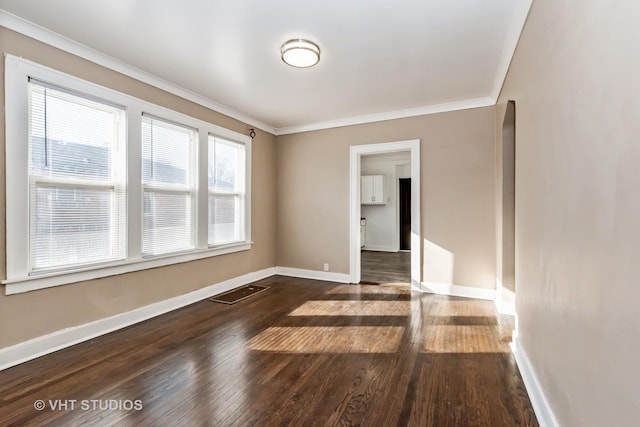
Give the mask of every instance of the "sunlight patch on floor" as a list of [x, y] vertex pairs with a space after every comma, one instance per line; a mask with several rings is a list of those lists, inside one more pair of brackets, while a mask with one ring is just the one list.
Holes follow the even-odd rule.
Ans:
[[327, 291], [326, 294], [391, 294], [395, 295], [400, 294], [410, 294], [411, 292], [408, 284], [395, 284], [385, 283], [387, 284], [365, 285], [367, 284], [349, 285], [341, 285]]
[[486, 301], [471, 300], [467, 301], [445, 301], [435, 302], [429, 314], [432, 316], [457, 316], [474, 317], [478, 316], [485, 317], [494, 317], [496, 314], [495, 307], [492, 301]]
[[408, 316], [411, 309], [410, 301], [384, 301], [362, 300], [319, 300], [315, 301], [309, 301], [297, 308], [288, 315], [292, 316]]
[[349, 327], [272, 327], [268, 328], [250, 340], [249, 345], [251, 350], [270, 352], [295, 353], [394, 353], [398, 348], [405, 329], [404, 327], [371, 326], [351, 326]]
[[510, 353], [509, 336], [501, 336], [496, 330], [496, 326], [444, 325], [436, 325], [425, 328], [424, 348], [424, 352], [431, 353]]

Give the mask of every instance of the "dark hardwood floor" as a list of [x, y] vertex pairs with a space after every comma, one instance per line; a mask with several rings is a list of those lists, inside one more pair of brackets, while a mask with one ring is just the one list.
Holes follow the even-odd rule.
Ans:
[[[513, 326], [513, 318], [496, 315], [492, 302], [414, 293], [399, 285], [346, 285], [276, 276], [256, 283], [271, 287], [267, 291], [232, 306], [204, 301], [0, 372], [0, 426], [46, 425], [195, 426], [482, 426], [538, 426], [537, 421], [508, 344]], [[67, 400], [66, 411], [50, 407], [59, 400]], [[45, 408], [39, 411], [34, 408], [35, 401], [44, 400]], [[139, 411], [123, 401], [137, 401], [142, 407]]]
[[372, 283], [376, 284], [385, 283], [411, 283], [411, 252], [393, 252], [371, 251], [361, 251], [361, 283]]

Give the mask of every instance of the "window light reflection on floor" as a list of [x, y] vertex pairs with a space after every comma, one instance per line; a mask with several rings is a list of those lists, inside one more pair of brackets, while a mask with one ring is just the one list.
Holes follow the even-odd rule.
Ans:
[[291, 353], [393, 353], [397, 351], [405, 329], [404, 327], [390, 326], [350, 326], [346, 327], [270, 327], [251, 339], [249, 343], [249, 349], [257, 351]]
[[410, 301], [385, 301], [363, 300], [315, 300], [306, 302], [289, 314], [291, 316], [408, 316], [410, 312], [411, 306]]
[[329, 295], [334, 294], [357, 294], [361, 295], [374, 294], [390, 294], [394, 295], [401, 294], [411, 295], [410, 285], [406, 284], [399, 285], [395, 284], [386, 284], [368, 285], [364, 284], [362, 285], [341, 285], [327, 291], [325, 294]]
[[495, 326], [473, 325], [438, 325], [425, 328], [424, 348], [424, 352], [429, 353], [509, 353], [510, 332], [506, 330], [505, 336], [501, 336], [496, 331]]
[[479, 301], [475, 300], [463, 301], [446, 301], [436, 302], [429, 313], [430, 316], [454, 316], [477, 317], [492, 317], [496, 315], [496, 311], [494, 303], [491, 301]]

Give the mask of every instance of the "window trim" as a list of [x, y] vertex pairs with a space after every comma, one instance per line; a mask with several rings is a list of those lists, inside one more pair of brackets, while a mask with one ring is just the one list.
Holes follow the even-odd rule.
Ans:
[[[110, 218], [110, 233], [112, 237], [123, 233], [120, 237], [126, 237], [126, 132], [126, 110], [124, 106], [98, 97], [92, 94], [87, 95], [71, 89], [55, 85], [29, 76], [27, 80], [27, 84], [30, 110], [33, 105], [33, 85], [44, 90], [42, 97], [47, 97], [47, 89], [61, 93], [65, 101], [102, 110], [111, 113], [116, 127], [115, 141], [111, 149], [111, 159], [112, 163], [109, 179], [95, 179], [90, 177], [64, 174], [48, 176], [37, 172], [28, 175], [30, 193], [28, 196], [30, 205], [37, 200], [34, 193], [38, 188], [98, 190], [108, 191], [117, 198], [115, 208]], [[127, 253], [126, 238], [123, 240], [124, 246], [118, 248], [117, 256], [95, 260], [42, 267], [35, 267], [33, 253], [29, 253], [28, 266], [32, 275], [60, 271], [66, 271], [114, 262], [125, 261]], [[35, 209], [28, 212], [28, 233], [32, 233], [31, 222], [38, 215]], [[29, 172], [31, 159], [28, 158], [24, 167]], [[31, 129], [31, 123], [27, 122], [27, 126]], [[121, 211], [122, 216], [116, 214]], [[31, 238], [28, 244], [32, 244]]]
[[[214, 195], [239, 197], [238, 198], [244, 207], [250, 200], [247, 195], [251, 184], [246, 182], [246, 171], [245, 169], [245, 180], [242, 191], [212, 190], [208, 182], [206, 187], [207, 197], [207, 223], [209, 223], [209, 204], [208, 197]], [[216, 139], [218, 138], [224, 141], [223, 143], [229, 143], [243, 146], [242, 147], [245, 155], [245, 163], [244, 168], [248, 167], [246, 161], [247, 151], [247, 147], [244, 142], [231, 139], [218, 134], [212, 134], [210, 133], [208, 137], [208, 144], [213, 137], [215, 147]], [[218, 243], [210, 243], [207, 235], [207, 243], [209, 248], [214, 248], [238, 243], [243, 240]], [[245, 207], [242, 214], [243, 225], [243, 234], [247, 236], [247, 227], [251, 224], [245, 217], [247, 212]], [[209, 167], [207, 157], [207, 171]]]
[[[1, 281], [7, 295], [164, 266], [251, 249], [251, 141], [250, 137], [184, 114], [87, 81], [27, 60], [6, 53], [5, 58], [5, 77], [6, 223], [6, 279]], [[125, 106], [126, 160], [127, 183], [126, 206], [126, 259], [122, 261], [108, 262], [75, 268], [34, 272], [29, 270], [28, 224], [29, 198], [28, 144], [11, 141], [28, 141], [28, 77], [120, 105]], [[147, 258], [142, 258], [142, 240], [143, 194], [141, 162], [142, 150], [141, 127], [143, 113], [197, 128], [196, 155], [196, 248], [184, 252], [159, 255]], [[209, 247], [207, 224], [208, 195], [207, 176], [207, 154], [209, 133], [245, 144], [245, 240], [231, 244]]]
[[[142, 188], [143, 217], [142, 224], [142, 249], [141, 254], [142, 258], [151, 258], [164, 255], [168, 255], [198, 249], [198, 220], [197, 216], [198, 196], [198, 170], [197, 165], [199, 150], [198, 129], [191, 126], [179, 123], [169, 119], [165, 119], [154, 115], [142, 112], [142, 120], [149, 119], [149, 125], [153, 127], [153, 122], [156, 121], [169, 126], [186, 130], [189, 132], [189, 141], [187, 149], [188, 167], [185, 184], [165, 183], [155, 181], [147, 182], [141, 175], [140, 184]], [[177, 195], [178, 194], [187, 195], [189, 199], [191, 218], [191, 225], [192, 229], [189, 237], [192, 243], [192, 247], [177, 251], [153, 253], [144, 251], [144, 197], [146, 193], [165, 194]], [[144, 149], [145, 140], [141, 139], [141, 147]], [[141, 165], [144, 161], [144, 154], [140, 159]], [[155, 143], [152, 136], [150, 143]]]

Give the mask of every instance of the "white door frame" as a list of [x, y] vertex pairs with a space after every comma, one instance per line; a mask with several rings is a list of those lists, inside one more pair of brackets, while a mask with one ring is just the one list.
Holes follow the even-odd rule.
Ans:
[[420, 139], [402, 141], [350, 146], [350, 271], [350, 282], [355, 283], [360, 283], [361, 271], [360, 221], [361, 215], [360, 193], [361, 157], [368, 154], [388, 153], [402, 151], [410, 151], [411, 159], [411, 289], [420, 291], [421, 275], [421, 246], [420, 238], [421, 234], [420, 215]]

